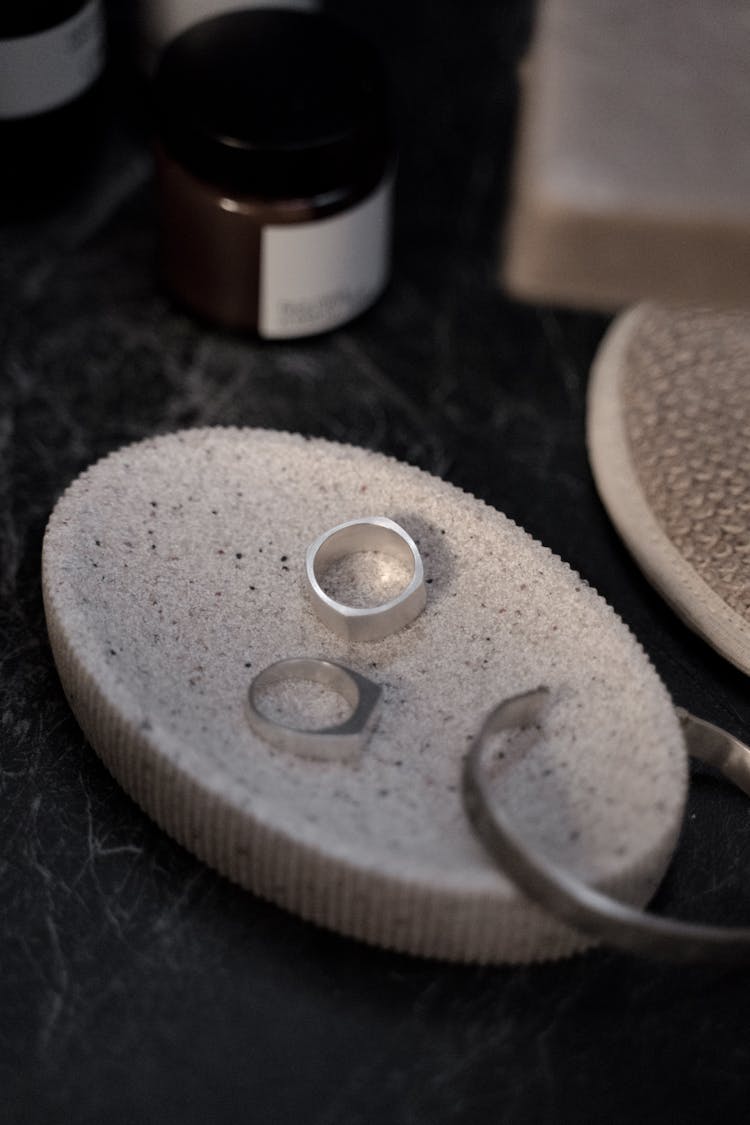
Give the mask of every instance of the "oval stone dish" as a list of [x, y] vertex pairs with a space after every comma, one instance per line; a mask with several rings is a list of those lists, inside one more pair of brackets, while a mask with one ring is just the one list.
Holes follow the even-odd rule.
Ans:
[[[640, 905], [650, 897], [670, 857], [681, 822], [687, 779], [685, 747], [669, 696], [639, 644], [599, 595], [569, 567], [500, 513], [435, 477], [376, 453], [292, 434], [252, 429], [200, 429], [159, 437], [121, 449], [86, 470], [63, 494], [48, 523], [43, 552], [43, 589], [50, 640], [66, 695], [90, 743], [127, 792], [173, 838], [235, 882], [321, 925], [372, 943], [420, 955], [477, 962], [524, 962], [561, 957], [585, 947], [587, 941], [530, 904], [493, 865], [474, 836], [462, 809], [460, 790], [462, 759], [488, 710], [506, 696], [544, 684], [552, 691], [550, 709], [537, 738], [523, 732], [498, 751], [497, 782], [504, 804], [516, 810], [530, 841], [600, 888]], [[379, 642], [348, 642], [329, 631], [314, 614], [302, 583], [306, 548], [318, 534], [339, 523], [368, 515], [388, 515], [406, 529], [419, 546], [427, 577], [427, 607], [411, 625]], [[367, 746], [356, 761], [316, 761], [275, 749], [253, 733], [246, 719], [245, 698], [251, 678], [273, 661], [301, 654], [343, 662], [383, 686], [383, 711]], [[376, 600], [384, 572], [363, 559], [359, 595]], [[326, 721], [330, 700], [310, 697], [306, 722]], [[280, 715], [301, 701], [279, 698]]]

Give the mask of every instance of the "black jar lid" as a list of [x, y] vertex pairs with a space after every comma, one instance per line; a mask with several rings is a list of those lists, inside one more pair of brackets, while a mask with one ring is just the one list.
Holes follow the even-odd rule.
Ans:
[[162, 55], [154, 86], [156, 119], [164, 150], [198, 177], [231, 192], [270, 199], [310, 197], [344, 189], [368, 188], [383, 172], [388, 149], [384, 80], [380, 60], [371, 46], [345, 27], [322, 15], [286, 9], [249, 9], [229, 12], [194, 25], [172, 42]]

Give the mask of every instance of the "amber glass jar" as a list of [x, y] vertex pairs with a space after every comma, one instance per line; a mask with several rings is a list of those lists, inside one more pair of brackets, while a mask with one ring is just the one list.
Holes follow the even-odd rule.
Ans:
[[266, 338], [288, 338], [326, 331], [352, 318], [374, 301], [386, 284], [389, 267], [391, 194], [394, 162], [388, 127], [383, 72], [375, 51], [355, 34], [322, 15], [289, 10], [255, 9], [224, 14], [194, 26], [173, 41], [162, 56], [154, 84], [163, 276], [174, 295], [203, 316], [230, 327], [255, 330]]

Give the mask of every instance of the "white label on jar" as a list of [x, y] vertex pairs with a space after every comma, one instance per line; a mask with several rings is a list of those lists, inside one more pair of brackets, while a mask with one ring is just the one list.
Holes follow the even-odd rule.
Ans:
[[59, 25], [39, 33], [0, 41], [0, 119], [22, 118], [46, 112], [71, 101], [86, 90], [101, 73], [104, 63], [104, 22], [100, 0], [90, 0], [79, 12]]
[[345, 212], [317, 221], [263, 227], [261, 238], [258, 332], [267, 338], [288, 338], [324, 332], [354, 317], [371, 303], [385, 286], [389, 269], [392, 178], [390, 174], [370, 196]]

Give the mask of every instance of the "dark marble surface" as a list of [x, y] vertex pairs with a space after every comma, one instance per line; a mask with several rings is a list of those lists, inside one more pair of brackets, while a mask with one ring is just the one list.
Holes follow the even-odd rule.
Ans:
[[[684, 628], [648, 586], [617, 539], [595, 494], [584, 447], [586, 377], [605, 320], [511, 304], [494, 285], [498, 225], [503, 206], [515, 102], [515, 66], [528, 30], [528, 4], [348, 2], [334, 5], [384, 46], [393, 73], [402, 140], [394, 281], [383, 300], [356, 323], [323, 339], [274, 347], [210, 330], [175, 309], [156, 285], [150, 167], [136, 95], [125, 72], [116, 73], [109, 123], [94, 181], [52, 216], [25, 223], [0, 226], [0, 1114], [2, 1122], [174, 1123], [249, 1121], [349, 1125], [362, 1123], [743, 1121], [747, 1118], [750, 983], [745, 972], [659, 966], [603, 950], [556, 965], [519, 969], [454, 967], [376, 951], [314, 928], [226, 883], [166, 837], [127, 798], [87, 746], [64, 700], [46, 642], [38, 563], [44, 524], [62, 488], [87, 464], [125, 442], [191, 425], [236, 424], [286, 428], [377, 448], [438, 473], [503, 510], [566, 559], [603, 593], [639, 637], [679, 703], [749, 739], [747, 681]], [[737, 921], [750, 918], [750, 812], [742, 797], [701, 774], [694, 781], [683, 841], [655, 905], [683, 915]]]

